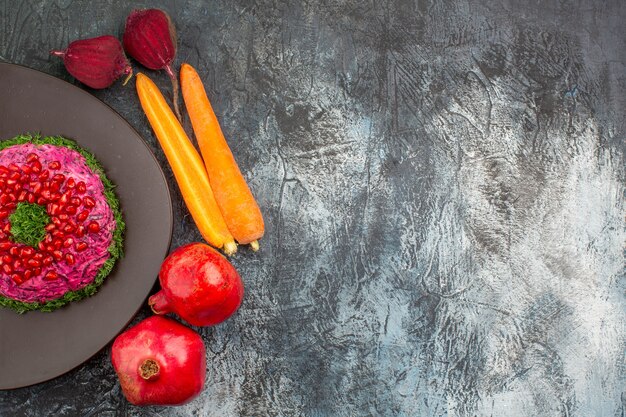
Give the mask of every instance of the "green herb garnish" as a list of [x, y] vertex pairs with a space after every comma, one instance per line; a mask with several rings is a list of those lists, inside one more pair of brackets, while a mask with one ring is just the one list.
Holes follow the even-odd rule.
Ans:
[[46, 208], [38, 204], [33, 204], [21, 202], [17, 206], [15, 210], [9, 217], [9, 221], [11, 225], [10, 231], [12, 236], [12, 240], [16, 242], [35, 247], [43, 240], [46, 234], [45, 226], [50, 222], [50, 218], [47, 213]]

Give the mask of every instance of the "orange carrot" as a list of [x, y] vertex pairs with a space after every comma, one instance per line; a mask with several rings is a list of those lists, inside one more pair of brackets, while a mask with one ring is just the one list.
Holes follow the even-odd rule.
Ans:
[[261, 212], [245, 180], [242, 175], [222, 132], [199, 75], [191, 65], [183, 63], [180, 73], [180, 78], [183, 97], [206, 168], [210, 183], [223, 216], [230, 231], [236, 240], [241, 244], [250, 243], [253, 250], [258, 250], [258, 240], [264, 235], [264, 224]]
[[217, 248], [222, 248], [228, 256], [236, 252], [237, 247], [221, 214], [210, 185], [208, 177], [201, 158], [189, 139], [156, 85], [146, 75], [138, 74], [136, 78], [136, 86], [142, 107], [155, 133], [171, 167], [185, 202], [201, 234], [206, 241]]

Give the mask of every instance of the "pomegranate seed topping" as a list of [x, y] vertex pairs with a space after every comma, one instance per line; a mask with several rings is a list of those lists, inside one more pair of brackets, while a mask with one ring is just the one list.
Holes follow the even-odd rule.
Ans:
[[65, 256], [65, 260], [68, 265], [73, 265], [75, 262], [74, 256], [70, 253], [66, 253]]
[[11, 279], [18, 285], [22, 284], [24, 282], [24, 278], [19, 274], [16, 273], [11, 275]]
[[42, 184], [39, 182], [37, 183], [34, 184], [36, 185], [32, 186], [33, 193], [38, 194], [41, 192], [42, 188]]
[[6, 254], [2, 257], [3, 263], [7, 263], [7, 264], [11, 262], [12, 262], [12, 257], [10, 255], [6, 255]]
[[17, 199], [20, 203], [21, 202], [25, 201], [28, 193], [24, 190], [22, 190], [19, 194]]
[[60, 220], [65, 221], [67, 221], [69, 218], [68, 214], [64, 214], [66, 213], [62, 214], [61, 214], [58, 216]]
[[40, 243], [39, 241], [38, 248], [42, 251], [46, 250], [46, 247], [44, 242], [42, 240]]
[[93, 221], [88, 224], [88, 228], [89, 232], [96, 233], [98, 233], [100, 230], [100, 226], [97, 222]]
[[72, 246], [74, 242], [74, 241], [72, 237], [67, 237], [63, 243], [63, 247], [68, 248]]
[[63, 253], [59, 250], [53, 250], [52, 253], [53, 257], [58, 261], [62, 259], [63, 257]]
[[8, 217], [9, 215], [9, 211], [7, 210], [0, 210], [0, 219], [4, 219]]
[[63, 244], [63, 240], [62, 242], [61, 238], [58, 238], [54, 240], [53, 245], [55, 250], [59, 250], [62, 246]]
[[47, 245], [45, 249], [48, 252], [53, 252], [55, 250], [54, 246], [50, 245]]
[[22, 261], [20, 259], [16, 259], [13, 263], [12, 268], [13, 266], [13, 270], [19, 270], [22, 266]]
[[0, 204], [4, 205], [10, 201], [9, 195], [4, 193], [0, 195]]
[[96, 203], [94, 199], [92, 197], [86, 196], [83, 199], [83, 203], [86, 208], [90, 208], [94, 207]]
[[21, 179], [21, 174], [18, 172], [14, 172], [10, 174], [9, 179], [12, 180], [17, 181]]
[[2, 188], [6, 187], [6, 180], [2, 179], [0, 179], [0, 188]]
[[38, 197], [36, 201], [37, 203], [37, 204], [41, 205], [45, 204], [47, 200], [43, 197]]
[[44, 255], [40, 253], [36, 253], [33, 257], [35, 259], [39, 261], [42, 261], [44, 257]]
[[12, 246], [9, 250], [9, 254], [12, 256], [17, 256], [19, 255], [19, 251], [18, 247], [14, 246]]
[[7, 183], [7, 187], [11, 188], [15, 186], [17, 183], [17, 181], [13, 179], [8, 179], [6, 183]]
[[80, 242], [76, 244], [75, 248], [77, 252], [81, 252], [85, 250], [88, 246], [87, 243], [83, 242]]
[[60, 162], [58, 161], [53, 161], [48, 165], [50, 169], [59, 169], [61, 166]]
[[71, 189], [75, 188], [76, 184], [76, 182], [74, 178], [69, 178], [66, 183], [66, 187], [69, 189]]
[[50, 191], [54, 193], [58, 193], [60, 190], [60, 183], [56, 182], [52, 182], [49, 187]]
[[33, 172], [36, 173], [40, 173], [42, 169], [42, 167], [41, 163], [37, 160], [36, 160], [31, 163]]
[[5, 263], [2, 267], [3, 271], [8, 275], [12, 273], [13, 271], [12, 267], [7, 263]]
[[29, 163], [35, 162], [34, 161], [39, 159], [38, 155], [34, 153], [28, 153], [26, 161]]
[[64, 233], [62, 231], [63, 226], [64, 228], [64, 224], [63, 224], [58, 228], [62, 230], [54, 230], [52, 233], [52, 237], [57, 238], [62, 238], [64, 237]]
[[44, 237], [44, 242], [47, 244], [52, 243], [53, 237], [51, 234], [47, 234], [45, 238]]
[[45, 274], [44, 278], [45, 280], [50, 281], [58, 279], [58, 273], [54, 271], [49, 271]]
[[77, 210], [76, 206], [70, 205], [65, 207], [65, 212], [71, 215], [72, 215], [76, 214]]
[[72, 197], [70, 200], [70, 204], [75, 205], [73, 206], [79, 207], [82, 203], [82, 199], [79, 197]]
[[81, 181], [79, 183], [78, 181], [76, 188], [78, 193], [80, 194], [84, 194], [86, 191], [86, 186], [85, 182]]
[[44, 171], [40, 173], [39, 177], [38, 177], [40, 181], [44, 181], [48, 179], [50, 174], [48, 170], [44, 170]]
[[35, 253], [35, 250], [31, 247], [26, 246], [28, 247], [23, 247], [21, 250], [20, 256], [23, 258], [28, 258], [32, 257]]
[[53, 216], [51, 219], [52, 223], [56, 225], [58, 227], [60, 227], [62, 224], [61, 220], [57, 217]]
[[82, 222], [86, 220], [89, 215], [89, 213], [87, 210], [83, 210], [84, 211], [80, 211], [82, 212], [78, 214], [77, 219], [80, 222]]
[[33, 258], [34, 259], [29, 259], [27, 262], [28, 265], [35, 268], [37, 267], [41, 267], [41, 261], [39, 261]]
[[30, 279], [33, 275], [33, 271], [30, 269], [26, 269], [23, 274], [24, 275], [24, 279], [26, 280]]
[[57, 192], [55, 192], [51, 194], [50, 199], [53, 201], [57, 201], [61, 198], [61, 194]]
[[12, 163], [8, 165], [8, 169], [11, 171], [16, 172], [20, 172], [20, 168], [17, 164], [13, 163]]
[[32, 193], [28, 193], [28, 194], [26, 199], [28, 203], [33, 204], [35, 201], [35, 195]]
[[48, 206], [48, 213], [53, 216], [59, 214], [60, 208], [59, 204], [55, 203], [50, 203]]
[[44, 266], [48, 266], [51, 265], [54, 259], [52, 256], [47, 256], [49, 257], [44, 258], [42, 262], [42, 263]]
[[49, 232], [55, 229], [56, 227], [57, 226], [53, 223], [49, 223], [49, 224], [45, 226], [45, 230]]
[[0, 250], [4, 251], [10, 249], [13, 245], [13, 243], [11, 242], [0, 242]]
[[41, 191], [41, 197], [42, 197], [46, 200], [50, 200], [51, 194], [50, 190], [49, 189], [45, 189]]
[[70, 198], [70, 192], [68, 191], [64, 193], [63, 193], [59, 201], [60, 204], [67, 204]]
[[10, 223], [7, 223], [3, 226], [2, 230], [3, 232], [8, 234], [9, 233], [10, 233], [11, 226]]
[[65, 176], [66, 175], [58, 173], [60, 174], [56, 174], [52, 177], [53, 181], [59, 182], [63, 182], [65, 180]]
[[32, 172], [32, 168], [31, 167], [27, 165], [23, 165], [22, 167], [21, 165], [21, 171], [25, 173], [26, 174], [30, 174]]
[[85, 227], [83, 225], [79, 225], [77, 228], [76, 233], [75, 233], [77, 237], [83, 237], [85, 234]]
[[66, 224], [63, 228], [63, 232], [67, 234], [70, 234], [74, 232], [75, 231], [75, 227], [70, 224]]
[[16, 183], [15, 185], [14, 183], [13, 190], [17, 192], [17, 191], [21, 190], [22, 186], [20, 183]]

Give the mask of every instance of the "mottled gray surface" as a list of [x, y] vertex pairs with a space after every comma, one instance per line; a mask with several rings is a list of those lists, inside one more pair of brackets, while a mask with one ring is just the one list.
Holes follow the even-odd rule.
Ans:
[[[623, 275], [624, 156], [626, 64], [626, 6], [623, 1], [445, 1], [239, 1], [137, 2], [168, 9], [179, 29], [179, 63], [186, 60], [199, 68], [234, 152], [265, 214], [267, 234], [257, 255], [243, 249], [233, 260], [246, 282], [247, 296], [238, 315], [219, 327], [200, 330], [208, 348], [208, 382], [201, 396], [183, 408], [133, 408], [124, 400], [109, 362], [108, 348], [71, 373], [41, 385], [0, 394], [0, 416], [205, 416], [258, 415], [581, 416], [623, 417], [626, 412], [626, 285]], [[48, 59], [47, 52], [77, 38], [119, 33], [130, 7], [124, 1], [81, 2], [0, 0], [0, 60], [23, 64], [69, 80], [59, 61]], [[132, 84], [93, 93], [121, 113], [148, 141], [162, 163], [164, 159], [141, 112]], [[200, 239], [166, 168], [175, 199], [175, 246]], [[150, 73], [162, 87], [169, 88], [164, 74]], [[145, 307], [135, 321], [150, 314]]]

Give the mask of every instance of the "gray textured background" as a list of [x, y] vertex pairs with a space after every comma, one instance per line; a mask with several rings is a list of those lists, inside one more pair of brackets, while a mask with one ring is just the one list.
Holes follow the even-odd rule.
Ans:
[[[183, 408], [133, 408], [123, 399], [105, 349], [83, 366], [55, 380], [29, 388], [0, 393], [0, 416], [205, 416], [256, 415], [583, 416], [623, 417], [626, 412], [626, 285], [623, 275], [624, 156], [626, 64], [626, 4], [622, 1], [423, 0], [371, 1], [239, 1], [135, 2], [168, 10], [179, 29], [179, 62], [187, 61], [199, 68], [235, 154], [265, 214], [267, 233], [256, 256], [244, 250], [233, 259], [248, 288], [240, 314], [219, 327], [200, 330], [208, 348], [208, 382], [201, 396]], [[58, 60], [48, 59], [47, 51], [82, 37], [121, 33], [123, 21], [131, 6], [122, 1], [0, 1], [0, 60], [23, 64], [71, 81]], [[93, 93], [127, 118], [149, 143], [162, 163], [163, 157], [141, 111], [133, 87], [119, 85]], [[175, 246], [200, 239], [182, 202], [169, 170], [163, 164], [175, 196]], [[170, 88], [164, 73], [149, 73], [164, 88]], [[144, 307], [137, 320], [150, 314]]]

